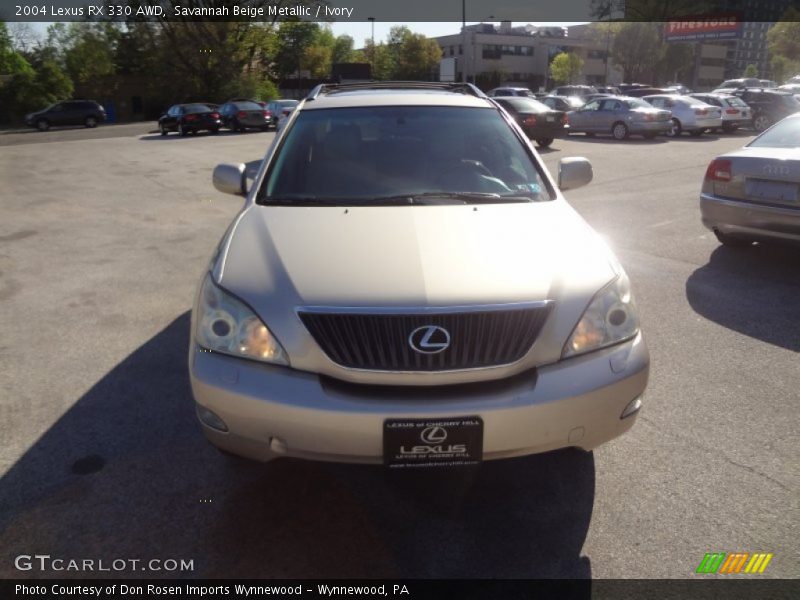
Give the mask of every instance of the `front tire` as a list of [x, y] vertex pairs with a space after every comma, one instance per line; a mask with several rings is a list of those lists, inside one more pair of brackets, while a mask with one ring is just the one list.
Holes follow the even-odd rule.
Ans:
[[627, 127], [624, 123], [618, 122], [612, 126], [612, 136], [617, 140], [623, 140], [627, 139], [629, 135], [629, 131]]
[[160, 132], [161, 136], [167, 136], [169, 132], [169, 131], [166, 126], [162, 124], [160, 127]]
[[548, 147], [553, 143], [554, 139], [555, 138], [539, 138], [541, 139], [536, 139], [536, 142], [538, 146], [544, 148]]
[[667, 134], [670, 137], [679, 137], [682, 132], [682, 127], [680, 121], [675, 118], [671, 118], [671, 126]]

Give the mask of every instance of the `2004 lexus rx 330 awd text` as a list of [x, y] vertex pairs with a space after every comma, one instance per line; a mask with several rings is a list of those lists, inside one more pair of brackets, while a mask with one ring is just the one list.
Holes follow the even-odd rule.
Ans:
[[386, 83], [319, 86], [300, 104], [272, 144], [248, 193], [243, 165], [219, 165], [213, 179], [218, 190], [247, 196], [246, 202], [222, 240], [199, 287], [192, 320], [190, 374], [198, 415], [207, 438], [222, 451], [264, 461], [282, 456], [405, 467], [465, 465], [573, 446], [589, 450], [627, 431], [634, 422], [648, 378], [649, 358], [626, 274], [606, 245], [566, 202], [560, 192], [590, 182], [592, 166], [583, 158], [562, 159], [556, 184], [516, 122], [499, 106], [471, 85]]

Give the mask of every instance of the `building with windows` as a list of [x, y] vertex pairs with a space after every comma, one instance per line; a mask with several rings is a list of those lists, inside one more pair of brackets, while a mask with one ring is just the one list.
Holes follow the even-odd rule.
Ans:
[[597, 38], [587, 26], [561, 27], [542, 27], [531, 25], [512, 27], [511, 22], [505, 21], [497, 25], [485, 23], [467, 26], [465, 32], [434, 38], [442, 49], [442, 58], [456, 57], [456, 81], [466, 79], [484, 88], [506, 85], [519, 85], [528, 87], [533, 90], [549, 89], [554, 86], [549, 74], [549, 65], [553, 58], [561, 52], [573, 52], [584, 60], [583, 72], [573, 84], [603, 84], [607, 81], [611, 84], [621, 82], [621, 74], [611, 65], [606, 65], [607, 40]]

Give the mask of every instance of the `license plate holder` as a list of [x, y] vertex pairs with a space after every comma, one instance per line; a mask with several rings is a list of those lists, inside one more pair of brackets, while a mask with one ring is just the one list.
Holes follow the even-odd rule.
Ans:
[[753, 179], [746, 180], [746, 195], [758, 200], [788, 202], [798, 202], [798, 185], [793, 183]]
[[481, 464], [483, 448], [483, 420], [477, 416], [419, 419], [389, 419], [383, 422], [383, 449], [384, 465], [390, 468], [432, 468], [474, 466]]

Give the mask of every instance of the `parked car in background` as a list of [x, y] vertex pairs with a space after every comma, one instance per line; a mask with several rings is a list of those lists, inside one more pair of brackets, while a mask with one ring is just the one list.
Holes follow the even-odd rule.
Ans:
[[257, 100], [254, 98], [232, 98], [227, 102], [252, 102], [259, 105], [262, 109], [267, 107], [267, 103], [262, 100]]
[[564, 96], [580, 96], [582, 97], [591, 94], [598, 93], [597, 87], [585, 85], [567, 85], [565, 86], [560, 86], [551, 91], [551, 95]]
[[753, 241], [772, 240], [800, 242], [800, 140], [800, 113], [785, 118], [762, 133], [743, 148], [717, 157], [708, 166], [702, 187], [700, 205], [703, 224], [715, 233], [720, 242], [727, 245], [750, 245]]
[[206, 103], [192, 103], [188, 104], [176, 104], [169, 108], [158, 120], [161, 135], [165, 136], [175, 130], [181, 137], [190, 133], [195, 134], [199, 131], [206, 130], [213, 134], [218, 133], [222, 123], [219, 112], [211, 108]]
[[546, 96], [538, 100], [542, 103], [555, 110], [567, 112], [574, 110], [583, 106], [586, 102], [582, 97], [576, 96]]
[[777, 88], [779, 84], [777, 82], [770, 80], [760, 79], [759, 84], [762, 88], [771, 89]]
[[756, 78], [739, 78], [723, 81], [718, 87], [718, 89], [744, 89], [750, 87], [756, 88], [761, 86], [760, 80]]
[[666, 87], [666, 89], [674, 93], [682, 95], [686, 95], [691, 93], [692, 91], [690, 88], [682, 84], [674, 84]]
[[667, 134], [671, 137], [676, 137], [685, 131], [693, 136], [701, 136], [707, 129], [722, 128], [722, 109], [708, 104], [696, 98], [689, 96], [682, 96], [675, 94], [645, 96], [643, 99], [655, 107], [671, 111], [671, 126]]
[[747, 89], [734, 91], [734, 94], [739, 97], [751, 108], [753, 117], [753, 128], [758, 132], [762, 132], [776, 122], [793, 113], [800, 111], [800, 102], [790, 93], [776, 90]]
[[709, 105], [719, 107], [721, 111], [722, 122], [721, 129], [725, 132], [733, 132], [741, 126], [750, 126], [752, 123], [752, 111], [745, 102], [736, 96], [727, 94], [705, 93], [692, 93], [689, 96], [697, 99]]
[[796, 75], [787, 80], [786, 80], [785, 84], [800, 84], [800, 75]]
[[100, 123], [105, 122], [107, 117], [104, 107], [95, 101], [75, 99], [56, 103], [42, 110], [24, 115], [25, 124], [43, 131], [48, 130], [51, 126], [82, 125], [91, 128], [95, 127]]
[[487, 92], [487, 96], [492, 97], [505, 97], [514, 96], [535, 97], [534, 93], [530, 89], [523, 87], [497, 87]]
[[588, 102], [600, 98], [604, 98], [613, 96], [615, 94], [597, 92], [599, 93], [586, 94], [588, 95], [582, 97], [585, 102]]
[[612, 95], [623, 95], [621, 90], [617, 87], [613, 86], [596, 86], [598, 93], [604, 93]]
[[627, 95], [628, 92], [634, 89], [645, 88], [650, 88], [654, 86], [646, 84], [638, 83], [621, 83], [617, 86], [621, 92], [621, 95]]
[[779, 86], [775, 89], [778, 91], [787, 92], [792, 94], [796, 96], [800, 93], [800, 83], [793, 84], [787, 84]]
[[634, 423], [648, 381], [649, 359], [627, 275], [610, 250], [560, 192], [586, 185], [592, 178], [591, 164], [584, 158], [562, 158], [557, 182], [520, 130], [495, 103], [472, 85], [408, 81], [318, 86], [295, 111], [279, 145], [271, 144], [252, 190], [246, 191], [245, 164], [216, 166], [213, 179], [218, 191], [248, 196], [200, 280], [192, 314], [188, 367], [197, 416], [207, 439], [222, 451], [263, 461], [286, 457], [339, 462], [382, 464], [389, 468], [455, 468], [567, 447], [589, 450], [626, 432]]
[[270, 125], [277, 129], [281, 121], [287, 119], [300, 102], [298, 100], [290, 99], [277, 99], [268, 103], [266, 109], [269, 113]]
[[223, 126], [234, 131], [244, 132], [249, 128], [255, 128], [265, 132], [270, 127], [270, 120], [268, 116], [268, 110], [257, 103], [252, 101], [238, 101], [236, 102], [229, 102], [221, 106], [219, 111], [222, 119]]
[[637, 98], [617, 96], [591, 101], [578, 109], [568, 113], [569, 133], [582, 132], [592, 136], [599, 133], [610, 134], [616, 139], [623, 140], [632, 134], [641, 135], [647, 139], [653, 139], [656, 135], [670, 131], [670, 112], [655, 108], [646, 102]]
[[555, 110], [533, 98], [517, 97], [495, 98], [495, 101], [510, 113], [530, 139], [534, 139], [539, 147], [547, 147], [551, 145], [554, 139], [563, 135], [567, 119], [565, 111]]
[[626, 92], [626, 96], [640, 98], [651, 95], [662, 94], [674, 94], [674, 91], [665, 88], [645, 87], [637, 87]]

